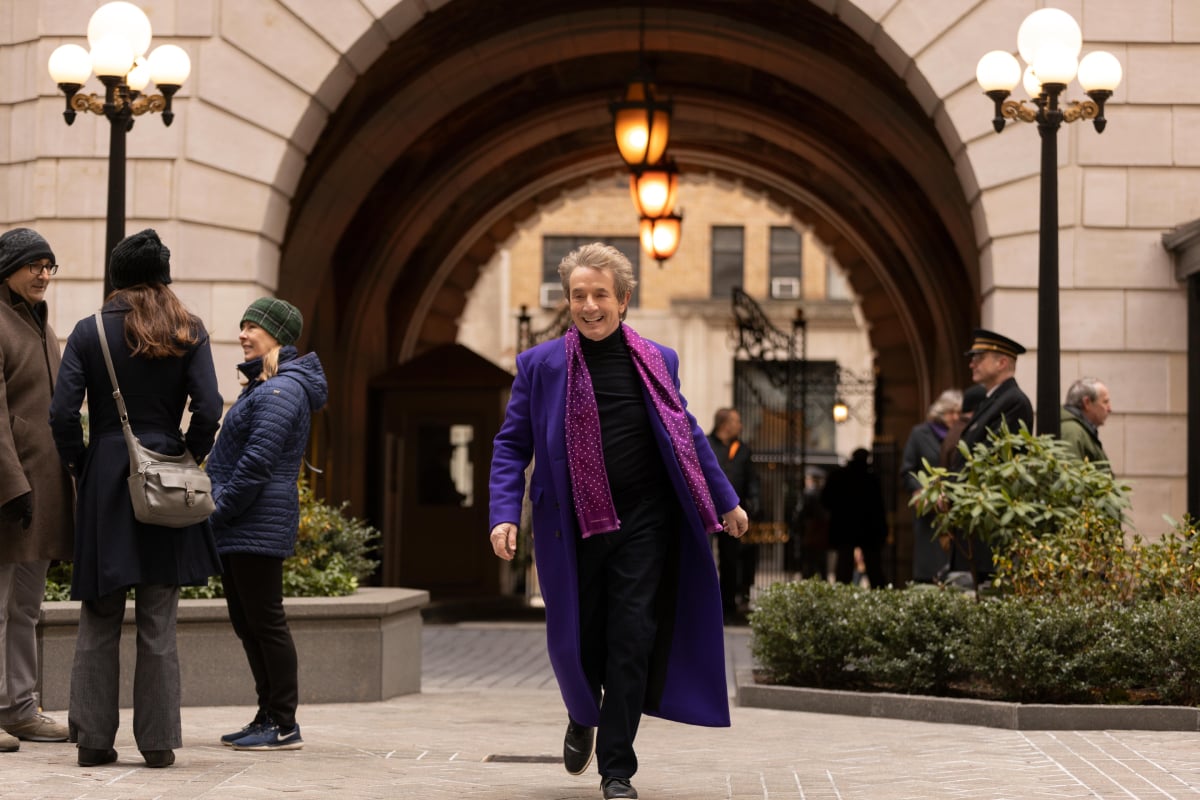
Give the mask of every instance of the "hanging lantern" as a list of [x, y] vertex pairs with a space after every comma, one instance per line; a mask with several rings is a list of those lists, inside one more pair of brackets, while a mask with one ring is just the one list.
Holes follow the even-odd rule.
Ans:
[[660, 165], [633, 172], [630, 177], [630, 189], [635, 209], [640, 217], [658, 218], [668, 215], [673, 211], [678, 187], [678, 170], [673, 161], [667, 160]]
[[658, 261], [660, 265], [675, 254], [679, 246], [681, 238], [681, 216], [677, 214], [669, 214], [659, 218], [642, 217], [640, 224], [640, 239], [644, 251]]
[[636, 170], [655, 164], [661, 159], [667, 147], [669, 136], [671, 103], [657, 96], [655, 85], [640, 71], [627, 87], [623, 99], [610, 105], [614, 120], [614, 134], [621, 157], [628, 166]]

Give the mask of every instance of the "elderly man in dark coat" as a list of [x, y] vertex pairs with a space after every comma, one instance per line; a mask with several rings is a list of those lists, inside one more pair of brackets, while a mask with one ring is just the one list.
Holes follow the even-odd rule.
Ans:
[[0, 429], [0, 729], [0, 751], [17, 751], [20, 741], [66, 741], [68, 728], [40, 713], [36, 689], [39, 672], [37, 643], [35, 635], [50, 561], [70, 559], [73, 545], [73, 489], [70, 477], [59, 462], [47, 418], [60, 356], [59, 340], [47, 320], [46, 289], [58, 268], [47, 240], [29, 228], [18, 228], [0, 235]]
[[678, 356], [673, 350], [644, 339], [622, 322], [636, 281], [629, 261], [617, 249], [596, 243], [570, 253], [558, 267], [574, 324], [564, 336], [521, 353], [504, 424], [495, 439], [490, 482], [491, 545], [498, 556], [510, 561], [515, 553], [528, 463], [535, 460], [528, 491], [533, 510], [534, 552], [545, 606], [549, 655], [569, 717], [564, 744], [564, 763], [570, 774], [583, 774], [596, 751], [603, 798], [637, 798], [630, 780], [639, 765], [632, 745], [643, 712], [690, 724], [729, 726], [719, 589], [708, 534], [724, 528], [737, 537], [746, 533], [749, 519], [679, 391]]

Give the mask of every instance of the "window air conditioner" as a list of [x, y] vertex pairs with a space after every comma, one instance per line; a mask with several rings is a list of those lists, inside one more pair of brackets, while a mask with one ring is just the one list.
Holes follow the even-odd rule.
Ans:
[[800, 279], [795, 277], [777, 277], [771, 279], [771, 297], [774, 299], [798, 299], [800, 296]]
[[540, 307], [548, 309], [557, 308], [565, 298], [561, 284], [552, 282], [541, 283], [540, 290]]

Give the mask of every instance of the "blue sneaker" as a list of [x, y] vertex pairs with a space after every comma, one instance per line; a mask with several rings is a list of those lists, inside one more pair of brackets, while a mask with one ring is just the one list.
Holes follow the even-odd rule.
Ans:
[[269, 716], [264, 711], [259, 711], [255, 718], [248, 724], [239, 730], [221, 736], [220, 740], [223, 745], [232, 746], [234, 742], [246, 736], [257, 733], [266, 725], [270, 722]]
[[281, 730], [274, 722], [268, 722], [257, 731], [234, 741], [231, 746], [237, 750], [297, 750], [303, 747], [300, 729], [298, 725], [286, 731]]

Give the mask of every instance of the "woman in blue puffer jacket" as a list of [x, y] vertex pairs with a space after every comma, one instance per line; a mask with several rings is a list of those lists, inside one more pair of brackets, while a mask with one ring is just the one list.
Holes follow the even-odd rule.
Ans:
[[300, 749], [303, 744], [295, 713], [298, 703], [297, 656], [282, 603], [282, 562], [293, 553], [299, 525], [298, 475], [309, 436], [311, 414], [326, 405], [329, 387], [316, 353], [300, 355], [293, 345], [301, 333], [303, 321], [299, 309], [280, 299], [266, 297], [256, 300], [243, 314], [239, 339], [246, 361], [237, 367], [248, 382], [225, 417], [221, 432], [207, 462], [216, 506], [211, 521], [222, 563], [222, 578], [231, 622], [246, 652], [258, 699], [258, 713], [253, 721], [241, 729], [221, 737], [223, 743], [242, 750]]

